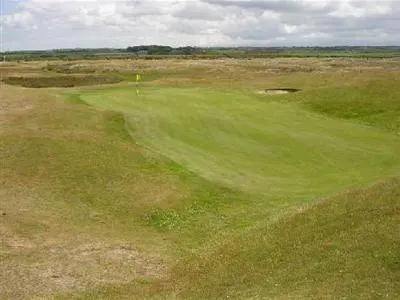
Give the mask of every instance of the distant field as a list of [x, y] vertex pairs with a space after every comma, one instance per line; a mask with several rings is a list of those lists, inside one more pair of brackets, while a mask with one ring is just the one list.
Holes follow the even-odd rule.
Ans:
[[53, 61], [62, 60], [66, 61], [89, 60], [113, 60], [120, 59], [125, 60], [129, 59], [144, 60], [168, 60], [173, 59], [196, 60], [229, 58], [240, 59], [269, 58], [373, 58], [391, 58], [400, 56], [400, 46], [376, 46], [362, 47], [356, 46], [334, 47], [241, 47], [237, 48], [215, 47], [208, 48], [194, 47], [182, 47], [174, 48], [169, 46], [155, 45], [143, 45], [118, 49], [107, 48], [99, 49], [64, 49], [33, 51], [12, 51], [0, 53], [1, 57], [6, 56], [7, 61], [36, 61], [41, 60], [46, 61], [50, 60]]
[[[67, 62], [31, 62], [3, 64], [0, 109], [0, 232], [3, 238], [0, 253], [0, 299], [54, 298], [59, 299], [129, 299], [133, 298], [202, 299], [232, 298], [241, 299], [399, 298], [399, 290], [400, 174], [400, 59], [273, 58], [242, 60], [229, 59], [205, 60], [108, 60]], [[297, 89], [294, 93], [272, 95], [264, 89]], [[143, 75], [143, 83], [135, 84], [136, 71]]]

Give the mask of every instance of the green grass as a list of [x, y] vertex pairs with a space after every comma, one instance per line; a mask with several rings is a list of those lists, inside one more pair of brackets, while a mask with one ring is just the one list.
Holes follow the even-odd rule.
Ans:
[[396, 179], [388, 179], [365, 189], [349, 191], [301, 210], [280, 220], [272, 225], [256, 229], [224, 243], [212, 253], [201, 254], [179, 264], [174, 271], [177, 281], [183, 285], [173, 289], [179, 291], [179, 297], [190, 299], [217, 299], [225, 297], [236, 298], [299, 298], [310, 299], [333, 298], [372, 299], [382, 298], [395, 299], [400, 297], [398, 278], [400, 270], [400, 248], [398, 242], [400, 238], [400, 207], [399, 202], [400, 181]]
[[[160, 298], [185, 299], [214, 299], [229, 298], [236, 299], [283, 298], [310, 299], [333, 298], [375, 299], [379, 298], [396, 299], [400, 296], [397, 279], [400, 268], [399, 260], [400, 252], [398, 241], [400, 237], [399, 212], [400, 183], [398, 178], [389, 178], [367, 188], [352, 190], [291, 211], [272, 224], [261, 226], [221, 241], [209, 251], [198, 251], [181, 260], [172, 270], [167, 280], [145, 282], [139, 281], [126, 285], [110, 285], [84, 292], [74, 294], [77, 299], [106, 299], [115, 298], [128, 299], [133, 295], [143, 298]], [[72, 295], [62, 295], [59, 299], [68, 299]]]
[[318, 89], [306, 93], [306, 95], [292, 95], [286, 99], [290, 101], [295, 101], [312, 110], [330, 116], [352, 120], [360, 121], [366, 124], [376, 126], [400, 134], [400, 92], [397, 87], [400, 83], [400, 78], [397, 74], [393, 74], [391, 80], [385, 77], [368, 80], [357, 85], [331, 87]]
[[263, 195], [273, 199], [309, 199], [319, 195], [328, 194], [350, 185], [356, 185], [374, 180], [385, 174], [390, 174], [399, 167], [400, 161], [396, 154], [399, 150], [399, 138], [385, 132], [357, 124], [322, 117], [292, 105], [271, 102], [251, 94], [235, 92], [223, 93], [205, 89], [183, 88], [155, 88], [147, 87], [138, 97], [133, 88], [115, 89], [84, 94], [80, 97], [89, 104], [106, 109], [124, 113], [127, 120], [127, 127], [137, 142], [170, 158], [205, 178], [254, 195]]
[[[235, 208], [224, 206], [219, 215], [224, 219], [221, 225], [212, 218], [214, 229], [198, 221], [199, 213], [191, 214], [184, 210], [170, 210], [153, 214], [150, 219], [155, 227], [187, 232], [185, 224], [190, 223], [190, 236], [206, 241], [210, 237], [197, 227], [203, 227], [220, 237], [220, 231], [233, 232], [233, 240], [227, 235], [210, 247], [209, 242], [199, 248], [191, 260], [182, 262], [173, 270], [174, 281], [184, 285], [171, 288], [184, 298], [220, 298], [228, 295], [239, 298], [288, 296], [317, 297], [353, 295], [361, 297], [385, 295], [395, 295], [395, 270], [386, 270], [384, 266], [375, 274], [370, 274], [376, 266], [385, 263], [385, 251], [390, 251], [389, 264], [395, 264], [395, 237], [385, 241], [385, 235], [380, 239], [363, 227], [373, 226], [379, 217], [388, 222], [370, 230], [383, 235], [395, 224], [390, 209], [398, 198], [398, 181], [387, 183], [389, 191], [385, 194], [386, 185], [337, 197], [306, 212], [304, 219], [297, 217], [283, 218], [270, 229], [266, 224], [281, 214], [283, 208], [337, 192], [347, 188], [361, 185], [398, 172], [400, 147], [399, 138], [388, 132], [352, 122], [323, 117], [291, 104], [267, 101], [264, 97], [238, 92], [225, 93], [199, 88], [155, 88], [147, 86], [138, 97], [133, 89], [113, 89], [103, 93], [91, 92], [81, 95], [85, 102], [103, 109], [124, 112], [127, 122], [127, 128], [138, 143], [172, 159], [203, 177], [242, 193], [249, 198], [247, 202], [238, 204]], [[353, 240], [358, 231], [361, 235], [357, 241], [364, 240], [359, 250]], [[369, 285], [375, 282], [374, 290], [366, 294]], [[369, 259], [369, 251], [374, 251], [378, 257]], [[357, 214], [347, 213], [346, 207], [356, 210]], [[340, 288], [336, 286], [341, 279], [347, 283]], [[257, 226], [242, 236], [240, 231]], [[367, 113], [373, 104], [365, 103]], [[392, 104], [390, 96], [383, 106]], [[347, 109], [355, 109], [356, 103], [347, 100], [354, 105]], [[306, 102], [308, 95], [303, 93], [302, 97]], [[343, 201], [347, 201], [345, 208], [341, 207]]]

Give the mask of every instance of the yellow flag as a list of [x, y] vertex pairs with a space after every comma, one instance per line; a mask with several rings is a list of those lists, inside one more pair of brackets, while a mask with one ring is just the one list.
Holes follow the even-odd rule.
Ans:
[[141, 77], [140, 74], [137, 74], [136, 76], [136, 80], [137, 82], [141, 81]]

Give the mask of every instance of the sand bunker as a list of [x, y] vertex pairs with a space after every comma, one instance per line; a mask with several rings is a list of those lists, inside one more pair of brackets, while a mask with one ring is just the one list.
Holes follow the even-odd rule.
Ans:
[[277, 95], [291, 93], [295, 92], [300, 91], [299, 89], [289, 88], [273, 88], [271, 89], [265, 89], [263, 92], [264, 94], [269, 95]]

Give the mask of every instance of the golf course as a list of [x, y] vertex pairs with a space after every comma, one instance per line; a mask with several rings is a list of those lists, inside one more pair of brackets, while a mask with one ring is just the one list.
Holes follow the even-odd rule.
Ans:
[[2, 238], [0, 253], [0, 299], [371, 299], [400, 299], [400, 58], [278, 58], [148, 59], [6, 62], [1, 65], [0, 130], [0, 231]]

